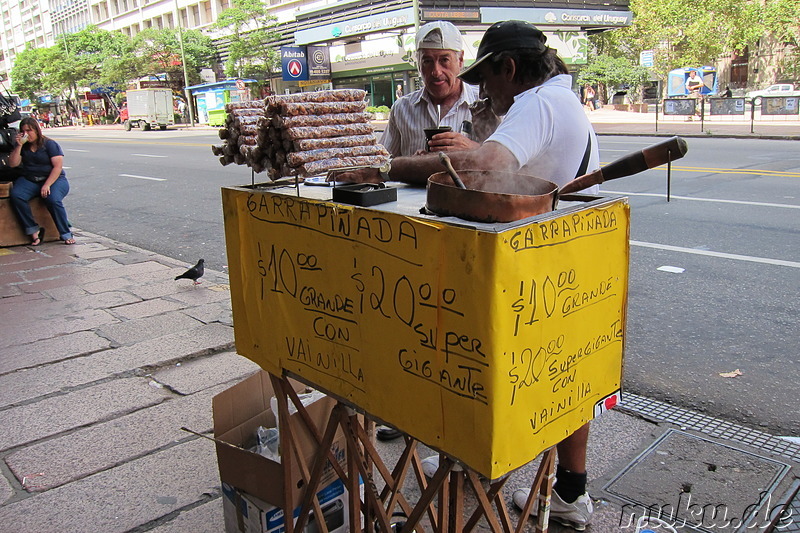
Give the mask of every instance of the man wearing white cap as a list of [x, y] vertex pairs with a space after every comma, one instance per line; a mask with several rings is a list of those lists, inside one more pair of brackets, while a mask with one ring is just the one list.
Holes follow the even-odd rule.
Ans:
[[[476, 148], [480, 145], [466, 136], [471, 131], [472, 115], [468, 107], [477, 100], [477, 88], [463, 83], [457, 76], [463, 67], [463, 45], [461, 33], [451, 22], [436, 21], [425, 24], [416, 33], [416, 44], [418, 68], [423, 80], [424, 87], [401, 98], [393, 105], [387, 126], [380, 141], [394, 157], [409, 156], [427, 149], [424, 129], [445, 126], [451, 127], [451, 132], [437, 134], [430, 142], [430, 151], [468, 150]], [[464, 121], [469, 123], [465, 130]]]
[[[436, 151], [468, 150], [477, 148], [481, 145], [468, 137], [472, 130], [472, 112], [468, 108], [478, 100], [478, 88], [462, 82], [458, 75], [463, 67], [463, 41], [459, 31], [451, 22], [435, 21], [424, 25], [416, 32], [416, 44], [418, 69], [423, 79], [424, 87], [398, 99], [393, 105], [387, 126], [380, 141], [393, 157], [410, 156], [423, 152]], [[392, 440], [403, 435], [395, 428], [384, 426], [377, 429], [377, 437], [381, 440]], [[424, 129], [448, 125], [452, 131], [435, 135], [428, 144]]]

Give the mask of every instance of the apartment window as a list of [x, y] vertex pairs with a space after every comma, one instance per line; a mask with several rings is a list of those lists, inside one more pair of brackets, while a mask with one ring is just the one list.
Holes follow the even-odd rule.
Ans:
[[204, 1], [199, 5], [200, 11], [200, 24], [205, 24], [210, 22], [212, 18], [211, 4], [210, 1]]

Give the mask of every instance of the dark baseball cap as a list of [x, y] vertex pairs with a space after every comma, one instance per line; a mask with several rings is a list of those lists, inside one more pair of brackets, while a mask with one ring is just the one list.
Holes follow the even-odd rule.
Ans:
[[543, 32], [529, 22], [517, 20], [510, 20], [495, 23], [487, 29], [479, 45], [476, 61], [460, 73], [459, 77], [468, 83], [475, 84], [480, 82], [476, 72], [478, 65], [495, 53], [515, 49], [532, 49], [544, 52], [547, 48], [546, 43], [547, 39]]

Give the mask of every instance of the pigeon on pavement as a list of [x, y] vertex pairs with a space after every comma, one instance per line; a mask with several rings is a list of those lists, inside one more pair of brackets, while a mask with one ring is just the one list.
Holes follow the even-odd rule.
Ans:
[[199, 259], [196, 265], [192, 267], [182, 274], [175, 277], [175, 280], [182, 279], [188, 279], [193, 280], [195, 286], [201, 282], [197, 280], [204, 275], [204, 259]]

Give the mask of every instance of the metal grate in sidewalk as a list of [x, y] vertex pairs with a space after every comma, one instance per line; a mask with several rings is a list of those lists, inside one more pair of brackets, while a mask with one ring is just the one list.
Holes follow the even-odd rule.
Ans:
[[774, 453], [796, 461], [800, 462], [800, 446], [784, 439], [772, 435], [700, 413], [634, 394], [630, 393], [623, 393], [622, 401], [616, 408], [629, 411], [647, 417], [676, 424], [685, 429], [697, 431], [712, 437], [738, 442], [751, 446], [757, 449]]
[[800, 533], [800, 480], [796, 480], [790, 492], [794, 492], [794, 498], [789, 504], [786, 511], [783, 515], [786, 518], [780, 521], [776, 525], [775, 531], [782, 533]]

